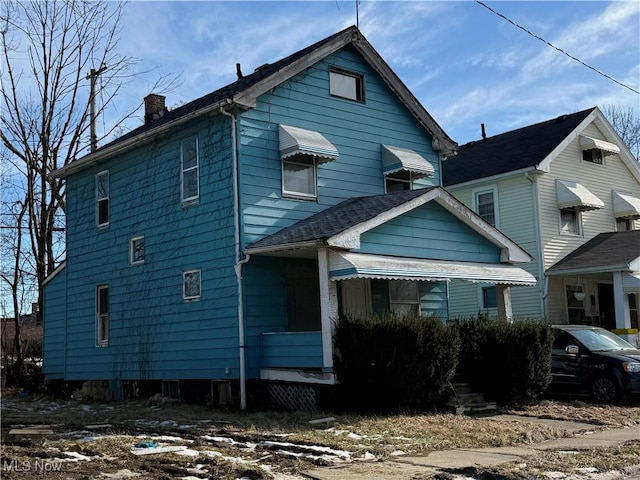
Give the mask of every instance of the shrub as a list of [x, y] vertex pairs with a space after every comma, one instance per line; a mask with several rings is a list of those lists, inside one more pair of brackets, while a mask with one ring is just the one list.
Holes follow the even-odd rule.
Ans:
[[334, 362], [335, 372], [340, 383], [338, 402], [342, 408], [364, 412], [393, 412], [431, 409], [441, 402], [447, 386], [455, 371], [460, 343], [457, 330], [446, 326], [438, 318], [415, 315], [400, 316], [389, 314], [382, 317], [372, 316], [361, 318], [350, 316], [340, 317], [337, 323], [334, 340], [336, 351]]
[[471, 382], [474, 387], [481, 391], [501, 405], [518, 405], [533, 401], [546, 389], [550, 381], [551, 351], [553, 336], [550, 326], [546, 323], [535, 321], [519, 321], [512, 323], [494, 320], [484, 317], [462, 321], [458, 325], [461, 342], [460, 360], [457, 371], [459, 378]]

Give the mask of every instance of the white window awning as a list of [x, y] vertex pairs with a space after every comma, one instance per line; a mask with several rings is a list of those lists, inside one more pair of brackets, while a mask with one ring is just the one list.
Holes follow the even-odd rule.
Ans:
[[602, 150], [603, 154], [606, 156], [620, 153], [620, 148], [616, 145], [612, 143], [602, 140], [590, 137], [584, 136], [580, 136], [580, 146], [582, 150], [598, 149]]
[[506, 264], [489, 264], [466, 262], [459, 262], [396, 257], [348, 252], [342, 252], [332, 251], [329, 258], [331, 280], [343, 280], [355, 278], [369, 278], [422, 281], [439, 281], [462, 280], [477, 283], [486, 283], [529, 286], [537, 285], [535, 277], [521, 268]]
[[434, 168], [426, 159], [416, 152], [412, 150], [393, 146], [381, 145], [382, 149], [382, 153], [383, 171], [385, 175], [393, 173], [402, 170], [410, 171], [416, 176], [431, 176], [435, 172]]
[[583, 211], [588, 210], [600, 209], [604, 207], [604, 202], [582, 185], [578, 183], [569, 181], [557, 180], [556, 184], [557, 204], [560, 209], [572, 208], [576, 208]]
[[640, 218], [640, 198], [639, 198], [613, 191], [613, 205], [614, 213], [616, 218], [630, 217], [635, 218]]
[[336, 147], [324, 137], [321, 133], [296, 127], [283, 125], [279, 125], [279, 146], [280, 154], [282, 159], [299, 154], [304, 154], [319, 157], [321, 163], [338, 159], [338, 151]]
[[640, 293], [640, 272], [630, 272], [632, 273], [622, 272], [622, 282], [623, 292], [628, 294], [631, 293]]

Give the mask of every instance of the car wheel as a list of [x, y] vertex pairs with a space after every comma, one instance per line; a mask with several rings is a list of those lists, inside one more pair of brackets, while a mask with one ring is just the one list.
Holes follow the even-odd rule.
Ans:
[[600, 376], [593, 379], [590, 385], [590, 393], [593, 399], [602, 403], [609, 403], [619, 398], [619, 391], [617, 383], [611, 377], [605, 376]]

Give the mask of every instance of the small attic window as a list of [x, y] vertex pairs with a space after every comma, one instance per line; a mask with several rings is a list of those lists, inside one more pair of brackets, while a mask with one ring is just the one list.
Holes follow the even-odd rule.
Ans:
[[364, 103], [364, 79], [363, 75], [332, 67], [330, 70], [330, 95]]
[[593, 149], [583, 150], [583, 160], [589, 162], [601, 165], [604, 163], [604, 158], [602, 150], [595, 148]]

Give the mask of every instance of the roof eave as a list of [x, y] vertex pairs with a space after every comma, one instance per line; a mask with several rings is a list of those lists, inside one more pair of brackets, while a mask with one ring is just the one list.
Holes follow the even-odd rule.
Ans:
[[308, 241], [290, 243], [259, 247], [247, 247], [242, 251], [247, 255], [261, 255], [295, 250], [299, 250], [313, 248], [318, 248], [326, 245], [323, 239], [317, 239]]

